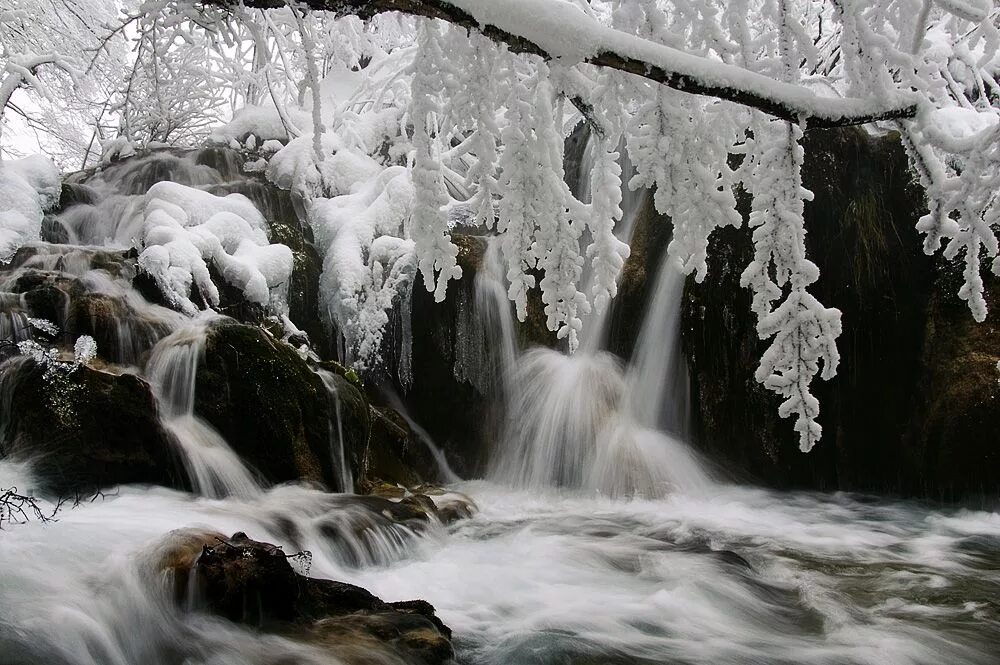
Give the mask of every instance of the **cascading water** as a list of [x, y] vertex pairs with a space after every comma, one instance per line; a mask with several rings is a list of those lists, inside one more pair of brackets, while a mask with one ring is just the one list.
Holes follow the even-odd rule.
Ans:
[[664, 430], [685, 441], [690, 435], [690, 413], [688, 375], [681, 346], [680, 309], [684, 288], [685, 276], [668, 256], [661, 264], [652, 293], [650, 303], [637, 337], [633, 358], [627, 376], [628, 401], [631, 412], [637, 421], [645, 426]]
[[[686, 367], [680, 347], [680, 308], [684, 279], [669, 257], [664, 257], [629, 367], [625, 370], [614, 356], [600, 349], [605, 340], [609, 311], [594, 313], [586, 319], [580, 347], [573, 356], [547, 349], [531, 349], [509, 364], [506, 383], [518, 387], [508, 395], [501, 444], [491, 462], [490, 477], [522, 487], [538, 488], [556, 486], [587, 489], [615, 496], [657, 497], [672, 491], [699, 492], [711, 486], [710, 476], [683, 440], [689, 435]], [[627, 243], [639, 213], [648, 203], [649, 191], [632, 192], [627, 185], [632, 167], [623, 148], [623, 218], [615, 233]], [[482, 320], [492, 324], [497, 336], [513, 340], [513, 334], [491, 320], [493, 309], [509, 313], [509, 304], [490, 304], [483, 308]], [[595, 141], [589, 140], [581, 164], [581, 179], [590, 181], [586, 166], [594, 160]], [[572, 188], [590, 196], [587, 187]]]
[[342, 492], [352, 492], [354, 488], [354, 482], [351, 472], [344, 436], [340, 400], [337, 390], [336, 382], [332, 373], [320, 368], [317, 373], [320, 377], [334, 407], [334, 415], [337, 422], [329, 422], [330, 455], [335, 469], [339, 469], [338, 484], [337, 489]]
[[260, 488], [238, 456], [210, 425], [194, 414], [194, 402], [197, 367], [203, 351], [207, 323], [198, 322], [179, 329], [159, 342], [153, 351], [147, 365], [146, 373], [158, 396], [164, 427], [173, 437], [180, 451], [195, 493], [214, 498], [228, 496], [251, 497], [259, 493]]

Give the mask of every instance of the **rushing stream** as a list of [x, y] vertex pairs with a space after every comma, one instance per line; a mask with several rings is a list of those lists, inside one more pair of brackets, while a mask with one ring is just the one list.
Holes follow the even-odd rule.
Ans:
[[1000, 546], [1000, 515], [838, 495], [781, 494], [722, 485], [698, 497], [675, 494], [661, 500], [613, 500], [583, 493], [520, 491], [476, 481], [458, 488], [475, 497], [482, 511], [471, 519], [416, 535], [373, 522], [353, 546], [329, 535], [328, 522], [350, 518], [351, 500], [295, 486], [278, 487], [253, 498], [206, 499], [163, 489], [122, 488], [119, 494], [60, 513], [58, 523], [21, 525], [4, 533], [0, 561], [4, 573], [0, 587], [0, 663], [176, 663], [177, 640], [185, 645], [187, 663], [273, 663], [280, 652], [294, 662], [314, 662], [306, 649], [195, 613], [181, 613], [160, 598], [143, 567], [156, 543], [171, 529], [203, 525], [228, 533], [243, 531], [293, 552], [306, 548], [313, 553], [311, 575], [354, 582], [385, 598], [426, 598], [454, 631], [459, 664], [636, 663], [785, 663], [890, 664], [995, 663], [1000, 644]]

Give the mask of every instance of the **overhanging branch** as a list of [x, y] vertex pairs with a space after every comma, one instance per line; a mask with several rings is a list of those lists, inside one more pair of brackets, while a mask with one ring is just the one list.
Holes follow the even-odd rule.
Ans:
[[[710, 60], [605, 27], [592, 19], [584, 19], [582, 12], [567, 3], [553, 3], [553, 14], [533, 20], [532, 38], [518, 33], [517, 24], [503, 18], [524, 12], [529, 5], [525, 0], [492, 0], [488, 3], [477, 3], [471, 0], [300, 0], [300, 4], [312, 9], [368, 19], [380, 13], [399, 12], [422, 17], [440, 19], [471, 30], [476, 29], [494, 41], [505, 43], [514, 52], [532, 54], [548, 59], [563, 55], [542, 48], [547, 35], [584, 41], [594, 49], [579, 59], [583, 62], [632, 74], [686, 93], [712, 97], [740, 104], [792, 122], [807, 120], [809, 127], [831, 128], [913, 117], [917, 111], [917, 104], [908, 99], [893, 105], [876, 107], [865, 99], [821, 98], [800, 86], [778, 81], [738, 67]], [[287, 7], [286, 0], [243, 0], [244, 6], [262, 9]], [[202, 0], [206, 5], [232, 6], [236, 0]]]

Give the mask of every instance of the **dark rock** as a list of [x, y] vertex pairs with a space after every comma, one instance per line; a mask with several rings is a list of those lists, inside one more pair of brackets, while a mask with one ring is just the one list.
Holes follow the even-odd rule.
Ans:
[[[177, 574], [183, 567], [195, 563], [198, 597], [210, 611], [231, 620], [275, 632], [325, 649], [351, 663], [377, 663], [376, 654], [388, 652], [409, 662], [420, 662], [430, 665], [447, 662], [453, 655], [450, 639], [452, 633], [435, 614], [433, 606], [422, 600], [387, 603], [361, 587], [337, 581], [311, 578], [296, 573], [282, 550], [276, 546], [252, 540], [242, 532], [225, 539], [210, 533], [174, 532], [157, 565], [173, 574], [175, 586], [190, 579], [190, 574]], [[203, 544], [200, 556], [192, 563], [190, 555], [199, 542]]]
[[989, 314], [983, 323], [975, 322], [965, 302], [958, 299], [957, 292], [962, 283], [963, 262], [957, 260], [952, 263], [941, 262], [929, 305], [924, 333], [920, 374], [915, 385], [914, 417], [910, 419], [905, 444], [913, 471], [912, 492], [938, 500], [981, 497], [991, 506], [1000, 493], [1000, 451], [997, 447], [996, 423], [1000, 417], [1000, 330], [997, 317], [1000, 310], [1000, 280], [990, 274], [984, 277]]
[[152, 349], [158, 340], [170, 332], [162, 323], [146, 320], [130, 308], [124, 300], [118, 297], [101, 293], [85, 293], [72, 299], [69, 305], [65, 328], [68, 339], [75, 339], [82, 335], [89, 335], [96, 341], [99, 355], [113, 363], [136, 365], [142, 355]]
[[370, 435], [357, 455], [360, 462], [359, 487], [362, 492], [381, 482], [409, 486], [415, 486], [426, 480], [437, 480], [437, 466], [426, 445], [398, 412], [386, 407], [373, 406], [370, 411], [371, 421]]
[[150, 483], [171, 486], [183, 486], [183, 477], [168, 436], [160, 426], [155, 401], [148, 385], [136, 375], [112, 373], [81, 365], [71, 373], [55, 372], [46, 377], [44, 370], [29, 359], [19, 358], [8, 362], [0, 372], [0, 390], [10, 402], [4, 410], [9, 418], [0, 432], [0, 450], [5, 458], [32, 460], [32, 468], [45, 489], [57, 495], [92, 492], [97, 489], [128, 483]]
[[[924, 195], [911, 173], [897, 135], [873, 136], [860, 129], [808, 131], [805, 140], [804, 185], [816, 195], [806, 206], [807, 250], [822, 272], [812, 291], [822, 303], [842, 310], [843, 332], [838, 342], [842, 360], [837, 376], [830, 381], [814, 380], [814, 392], [820, 400], [823, 439], [809, 455], [799, 453], [791, 420], [777, 417], [779, 399], [756, 382], [753, 375], [766, 342], [757, 339], [749, 292], [739, 286], [739, 276], [753, 254], [749, 229], [718, 229], [710, 239], [709, 274], [702, 285], [689, 280], [683, 307], [684, 346], [690, 369], [700, 447], [738, 473], [773, 486], [885, 492], [951, 500], [986, 492], [995, 496], [1000, 486], [990, 424], [998, 395], [996, 361], [1000, 359], [1000, 341], [989, 322], [977, 327], [964, 305], [952, 297], [961, 271], [935, 269], [935, 259], [924, 255], [914, 224], [925, 210]], [[742, 195], [740, 205], [746, 217], [749, 199]]]
[[[396, 376], [377, 377], [376, 382], [400, 396], [404, 408], [443, 452], [455, 472], [466, 477], [481, 475], [485, 469], [489, 450], [493, 444], [490, 437], [500, 416], [495, 386], [482, 385], [458, 368], [466, 363], [491, 362], [490, 357], [498, 352], [475, 327], [476, 277], [481, 268], [488, 240], [474, 228], [467, 233], [454, 233], [452, 239], [459, 249], [457, 260], [463, 271], [462, 280], [450, 283], [445, 302], [435, 303], [433, 294], [427, 291], [421, 276], [417, 275], [412, 294], [412, 385], [402, 385]], [[556, 334], [548, 330], [538, 288], [530, 291], [526, 321], [515, 323], [518, 344], [523, 348], [535, 346], [557, 347]], [[400, 335], [398, 318], [385, 346], [389, 367], [398, 367], [398, 361], [394, 356]]]
[[[304, 479], [334, 487], [338, 479], [331, 453], [332, 443], [338, 435], [335, 405], [321, 378], [291, 346], [272, 337], [259, 328], [230, 322], [214, 326], [207, 334], [204, 361], [199, 364], [196, 387], [195, 412], [211, 424], [243, 459], [270, 480], [276, 482]], [[363, 409], [343, 408], [341, 416], [346, 441], [357, 442], [368, 429], [367, 414]], [[357, 404], [356, 388], [345, 381], [337, 385], [342, 404]]]
[[654, 207], [652, 190], [643, 190], [641, 203], [634, 222], [630, 247], [630, 254], [623, 267], [617, 294], [611, 304], [607, 349], [625, 360], [631, 358], [656, 281], [662, 258], [670, 239], [672, 226], [669, 218], [657, 212]]
[[[335, 357], [327, 328], [320, 319], [319, 284], [323, 264], [314, 245], [311, 228], [300, 219], [301, 204], [297, 205], [293, 194], [263, 180], [252, 178], [218, 185], [208, 189], [214, 194], [223, 196], [234, 193], [242, 194], [251, 200], [261, 212], [268, 225], [270, 242], [287, 245], [293, 252], [293, 269], [288, 289], [289, 318], [299, 328], [308, 334], [311, 346], [324, 358]], [[242, 298], [242, 294], [236, 294], [235, 298], [228, 298], [225, 305], [230, 307]], [[255, 322], [228, 311], [223, 312], [245, 322]], [[221, 288], [221, 280], [213, 277], [213, 281]], [[200, 160], [204, 154], [203, 150], [199, 155]]]

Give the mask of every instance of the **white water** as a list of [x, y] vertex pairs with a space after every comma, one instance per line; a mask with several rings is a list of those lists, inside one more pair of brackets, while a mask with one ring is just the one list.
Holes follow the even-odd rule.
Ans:
[[163, 426], [172, 436], [181, 454], [185, 469], [196, 493], [213, 498], [228, 496], [251, 497], [260, 492], [260, 487], [237, 455], [218, 432], [205, 421], [194, 414], [197, 367], [203, 353], [208, 320], [202, 320], [181, 328], [163, 339], [156, 345], [147, 364], [146, 373], [157, 397]]
[[686, 278], [671, 260], [665, 260], [660, 267], [647, 311], [637, 338], [633, 357], [627, 378], [629, 407], [636, 420], [646, 426], [664, 430], [684, 441], [690, 436], [689, 391], [687, 368], [681, 344], [681, 302]]
[[[61, 512], [59, 522], [10, 527], [0, 535], [0, 564], [5, 572], [0, 589], [0, 653], [23, 665], [46, 664], [275, 663], [280, 652], [292, 663], [324, 662], [306, 647], [175, 608], [167, 602], [149, 564], [157, 543], [170, 529], [193, 526], [236, 532], [313, 554], [312, 575], [356, 583], [389, 600], [426, 598], [453, 630], [458, 662], [467, 665], [618, 663], [910, 665], [991, 664], [1000, 646], [1000, 558], [1000, 514], [957, 510], [939, 511], [912, 504], [867, 501], [840, 495], [780, 494], [722, 486], [699, 498], [678, 493], [657, 501], [617, 501], [573, 493], [519, 492], [480, 482], [459, 487], [476, 498], [483, 511], [471, 520], [417, 534], [392, 525], [351, 500], [299, 487], [279, 487], [251, 499], [212, 500], [161, 489], [122, 488], [119, 495]], [[0, 464], [0, 477], [17, 471]]]
[[333, 468], [338, 470], [337, 479], [338, 483], [337, 490], [341, 492], [353, 492], [354, 484], [344, 438], [340, 400], [333, 373], [319, 368], [317, 371], [327, 391], [334, 408], [334, 415], [336, 422], [332, 421], [328, 423], [329, 430], [330, 452]]
[[[664, 255], [628, 368], [599, 346], [606, 337], [607, 315], [592, 315], [586, 322], [588, 336], [573, 356], [552, 349], [534, 348], [505, 361], [502, 385], [506, 413], [498, 449], [493, 452], [489, 478], [523, 488], [569, 487], [585, 489], [613, 497], [659, 497], [671, 492], [705, 493], [714, 482], [686, 441], [690, 435], [687, 369], [681, 346], [681, 304], [685, 278], [672, 260]], [[508, 306], [497, 304], [503, 281], [487, 274], [477, 284], [496, 285], [497, 296], [479, 306], [484, 325], [492, 324], [495, 337], [510, 340], [503, 345], [514, 348], [514, 334]], [[498, 321], [494, 311], [508, 314]], [[634, 218], [638, 203], [628, 211]]]
[[[164, 423], [177, 439], [197, 495], [156, 488], [122, 487], [116, 495], [62, 509], [55, 523], [4, 524], [0, 546], [0, 665], [259, 665], [332, 663], [331, 657], [287, 638], [264, 634], [173, 605], [153, 564], [165, 534], [179, 527], [209, 528], [281, 544], [289, 554], [306, 548], [314, 554], [311, 575], [358, 583], [388, 600], [426, 598], [453, 630], [458, 662], [464, 665], [667, 664], [925, 665], [995, 663], [1000, 646], [1000, 515], [834, 495], [779, 494], [714, 483], [682, 441], [666, 433], [685, 434], [683, 362], [679, 362], [679, 278], [663, 269], [637, 344], [634, 367], [626, 368], [597, 346], [572, 358], [553, 351], [518, 352], [502, 278], [488, 255], [479, 292], [480, 309], [493, 308], [483, 332], [491, 359], [483, 381], [503, 384], [498, 394], [509, 397], [505, 454], [495, 461], [494, 476], [504, 482], [459, 485], [482, 506], [480, 515], [446, 529], [436, 524], [419, 533], [393, 524], [358, 498], [293, 486], [262, 489], [219, 435], [193, 414], [195, 374], [204, 343], [204, 321], [184, 321], [125, 292], [134, 319], [153, 319], [149, 340], [123, 326], [121, 362], [138, 365], [152, 346], [144, 372], [156, 388]], [[135, 234], [126, 212], [111, 230], [98, 225], [120, 202], [108, 203], [65, 223], [75, 240], [127, 244]], [[124, 289], [121, 283], [93, 272], [84, 254], [62, 254], [44, 265], [94, 280], [87, 288]], [[0, 487], [35, 488], [29, 468], [0, 461]], [[114, 188], [141, 191], [149, 174], [124, 172]], [[331, 422], [331, 457], [344, 461], [343, 441]], [[201, 167], [179, 165], [186, 178], [216, 180]], [[369, 663], [394, 663], [379, 653]], [[4, 326], [24, 325], [11, 317]]]

